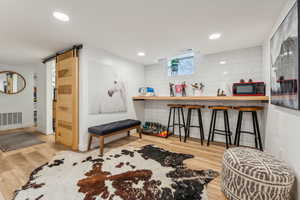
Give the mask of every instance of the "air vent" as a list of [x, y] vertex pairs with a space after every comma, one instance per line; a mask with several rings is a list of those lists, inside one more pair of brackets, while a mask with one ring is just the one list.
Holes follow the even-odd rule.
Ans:
[[22, 124], [22, 112], [12, 112], [10, 113], [0, 113], [0, 126], [6, 126], [11, 125]]

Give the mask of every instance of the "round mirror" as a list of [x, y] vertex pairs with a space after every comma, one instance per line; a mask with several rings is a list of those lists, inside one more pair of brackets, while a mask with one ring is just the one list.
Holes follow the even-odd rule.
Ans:
[[26, 86], [26, 82], [23, 76], [16, 72], [10, 71], [1, 71], [0, 74], [0, 93], [9, 94], [15, 94], [19, 93], [24, 90]]

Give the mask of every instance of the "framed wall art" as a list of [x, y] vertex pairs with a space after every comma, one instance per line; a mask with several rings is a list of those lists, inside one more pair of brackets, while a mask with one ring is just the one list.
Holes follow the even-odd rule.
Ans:
[[300, 110], [299, 95], [299, 53], [299, 42], [298, 38], [299, 32], [299, 1], [297, 1], [279, 27], [271, 39], [270, 43], [271, 63], [271, 103], [275, 105]]

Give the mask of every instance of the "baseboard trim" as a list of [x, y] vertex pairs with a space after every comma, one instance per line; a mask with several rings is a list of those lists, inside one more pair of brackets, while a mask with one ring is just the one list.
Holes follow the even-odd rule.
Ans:
[[36, 127], [32, 126], [28, 127], [20, 128], [10, 129], [4, 130], [0, 130], [0, 134], [11, 133], [20, 131], [29, 130], [35, 130]]

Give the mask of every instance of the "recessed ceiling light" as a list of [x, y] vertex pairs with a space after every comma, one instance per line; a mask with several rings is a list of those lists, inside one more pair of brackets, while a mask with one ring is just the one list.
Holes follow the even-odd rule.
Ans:
[[224, 65], [228, 62], [225, 61], [220, 61], [219, 64]]
[[66, 22], [70, 20], [69, 16], [63, 13], [59, 12], [53, 12], [53, 16], [57, 19], [61, 21]]
[[219, 33], [214, 33], [210, 35], [209, 38], [211, 40], [215, 40], [220, 38], [221, 36], [221, 34]]
[[146, 55], [145, 54], [144, 52], [138, 52], [137, 55], [142, 57]]

